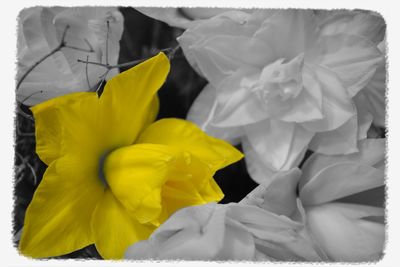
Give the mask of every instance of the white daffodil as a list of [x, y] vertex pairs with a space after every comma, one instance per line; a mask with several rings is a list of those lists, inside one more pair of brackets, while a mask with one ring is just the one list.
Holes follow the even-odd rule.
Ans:
[[[299, 164], [307, 148], [326, 154], [347, 154], [357, 152], [357, 140], [364, 138], [372, 120], [369, 112], [358, 116], [357, 110], [353, 97], [367, 85], [383, 60], [383, 55], [376, 45], [364, 37], [348, 31], [333, 34], [325, 34], [320, 28], [320, 21], [311, 10], [258, 10], [246, 12], [236, 10], [222, 13], [188, 28], [178, 40], [189, 62], [209, 83], [195, 101], [188, 115], [188, 119], [194, 121], [210, 134], [234, 142], [241, 141], [243, 146], [249, 171], [253, 179], [260, 183], [268, 173], [289, 169]], [[253, 164], [256, 160], [263, 164]]]
[[384, 175], [385, 139], [365, 139], [358, 144], [360, 152], [341, 156], [328, 156], [315, 153], [306, 161], [301, 170], [295, 169], [282, 173], [267, 186], [259, 185], [243, 202], [256, 205], [275, 214], [287, 216], [297, 221], [303, 221], [306, 227], [309, 236], [331, 261], [376, 261], [382, 256], [385, 237], [384, 224]]

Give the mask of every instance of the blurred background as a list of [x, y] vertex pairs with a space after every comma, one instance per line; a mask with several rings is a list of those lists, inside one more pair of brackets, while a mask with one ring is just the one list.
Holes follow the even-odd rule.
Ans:
[[[39, 158], [35, 152], [34, 121], [24, 114], [30, 112], [28, 107], [22, 105], [15, 115], [15, 165], [14, 188], [15, 203], [13, 215], [13, 223], [14, 244], [18, 245], [26, 209], [47, 167]], [[124, 17], [124, 31], [120, 43], [120, 49], [119, 64], [153, 56], [163, 49], [176, 47], [178, 44], [176, 39], [184, 30], [171, 27], [164, 23], [150, 18], [131, 8], [119, 8]], [[180, 118], [185, 118], [192, 103], [207, 82], [192, 69], [179, 49], [171, 61], [171, 70], [166, 82], [159, 92], [160, 108], [158, 119], [171, 117]], [[247, 172], [244, 159], [216, 173], [215, 178], [225, 195], [221, 203], [238, 202], [258, 184], [252, 181]], [[58, 258], [101, 258], [92, 244], [81, 250]], [[127, 69], [120, 69], [121, 72]]]

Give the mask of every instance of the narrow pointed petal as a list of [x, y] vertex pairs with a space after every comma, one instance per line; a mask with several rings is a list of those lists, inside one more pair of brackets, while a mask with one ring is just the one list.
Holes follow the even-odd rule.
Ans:
[[154, 123], [144, 130], [137, 141], [139, 143], [152, 143], [173, 146], [181, 150], [182, 152], [187, 151], [202, 161], [208, 164], [214, 170], [222, 168], [235, 162], [242, 158], [244, 156], [240, 152], [228, 143], [210, 136], [201, 131], [195, 124], [187, 121], [176, 119], [163, 119]]
[[110, 141], [114, 143], [113, 146], [117, 147], [125, 145], [129, 145], [133, 143], [144, 126], [148, 121], [148, 117], [144, 116], [151, 107], [157, 92], [165, 81], [170, 68], [169, 60], [162, 52], [146, 61], [116, 76], [108, 81], [100, 98], [100, 117], [103, 121], [102, 127], [104, 131], [108, 132]]
[[140, 224], [124, 206], [117, 200], [110, 190], [106, 190], [94, 213], [91, 219], [91, 225], [94, 237], [95, 246], [101, 256], [105, 259], [121, 259], [129, 245], [141, 240], [147, 239], [155, 228], [154, 226]]
[[38, 258], [63, 255], [80, 249], [93, 243], [94, 239], [90, 224], [91, 217], [94, 210], [103, 193], [104, 187], [97, 175], [97, 162], [91, 160], [83, 154], [81, 158], [69, 155], [52, 162], [46, 171], [42, 180], [34, 194], [33, 198], [26, 212], [23, 231], [19, 247], [22, 254], [33, 257]]

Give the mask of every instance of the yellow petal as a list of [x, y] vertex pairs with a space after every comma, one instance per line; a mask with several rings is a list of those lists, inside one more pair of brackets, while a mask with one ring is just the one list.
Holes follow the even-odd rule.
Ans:
[[107, 83], [100, 100], [96, 93], [75, 93], [55, 98], [31, 108], [35, 118], [37, 149], [38, 156], [48, 165], [56, 158], [69, 153], [79, 153], [83, 150], [91, 151], [97, 157], [118, 147], [132, 144], [141, 129], [151, 123], [157, 116], [159, 105], [156, 93], [165, 80], [169, 70], [169, 62], [166, 56], [160, 52], [160, 54], [116, 76]]
[[243, 157], [242, 153], [226, 142], [207, 135], [191, 122], [179, 119], [163, 119], [154, 123], [144, 130], [137, 140], [137, 143], [151, 143], [162, 144], [174, 147], [182, 151], [186, 151], [208, 164], [215, 170], [222, 168], [239, 160]]
[[104, 165], [104, 175], [111, 190], [116, 197], [124, 206], [128, 210], [134, 215], [136, 219], [143, 223], [148, 222], [158, 217], [161, 211], [161, 189], [166, 180], [168, 171], [169, 164], [173, 160], [174, 156], [168, 147], [162, 145], [146, 144], [140, 144], [123, 147], [112, 152], [106, 157]]
[[147, 118], [143, 126], [143, 129], [147, 127], [154, 122], [158, 114], [160, 105], [158, 96], [156, 95], [155, 95], [152, 100], [149, 106], [148, 111], [144, 114], [147, 114]]
[[114, 77], [108, 81], [100, 98], [100, 116], [103, 122], [102, 127], [102, 131], [107, 131], [109, 136], [110, 143], [116, 148], [121, 146], [133, 144], [142, 128], [151, 120], [155, 118], [158, 110], [154, 110], [158, 105], [155, 101], [156, 94], [165, 81], [169, 71], [170, 67], [168, 58], [163, 53], [159, 53], [158, 55]]
[[61, 147], [62, 138], [67, 136], [63, 135], [63, 127], [68, 129], [69, 125], [65, 125], [63, 117], [66, 113], [61, 112], [62, 109], [78, 101], [84, 101], [85, 103], [97, 101], [97, 95], [94, 93], [83, 92], [85, 93], [75, 93], [52, 99], [35, 106], [31, 107], [35, 120], [36, 142], [36, 151], [42, 161], [48, 165], [54, 160], [61, 156], [62, 145]]
[[117, 199], [113, 195], [110, 190], [106, 190], [101, 201], [94, 212], [92, 220], [92, 227], [95, 239], [95, 245], [100, 255], [106, 259], [121, 259], [128, 246], [140, 240], [147, 239], [156, 227], [149, 225], [143, 225], [137, 222]]
[[23, 231], [19, 247], [22, 254], [36, 258], [62, 255], [75, 251], [93, 243], [94, 239], [91, 231], [90, 222], [92, 214], [103, 192], [104, 188], [97, 176], [97, 163], [89, 160], [85, 157], [65, 156], [53, 162], [46, 171], [42, 180], [34, 194], [33, 198], [26, 212]]

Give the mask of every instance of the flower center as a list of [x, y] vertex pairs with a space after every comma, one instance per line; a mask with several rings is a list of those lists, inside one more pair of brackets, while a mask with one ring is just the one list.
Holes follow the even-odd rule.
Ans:
[[111, 152], [106, 152], [100, 157], [98, 167], [98, 175], [100, 180], [103, 184], [105, 187], [109, 187], [108, 183], [105, 176], [104, 169], [104, 164], [107, 157], [110, 153]]
[[280, 59], [271, 64], [266, 66], [262, 71], [256, 85], [253, 89], [256, 95], [266, 104], [272, 101], [276, 101], [278, 97], [280, 101], [285, 101], [291, 98], [297, 97], [302, 88], [302, 78], [303, 56], [302, 54], [287, 62], [285, 59]]

